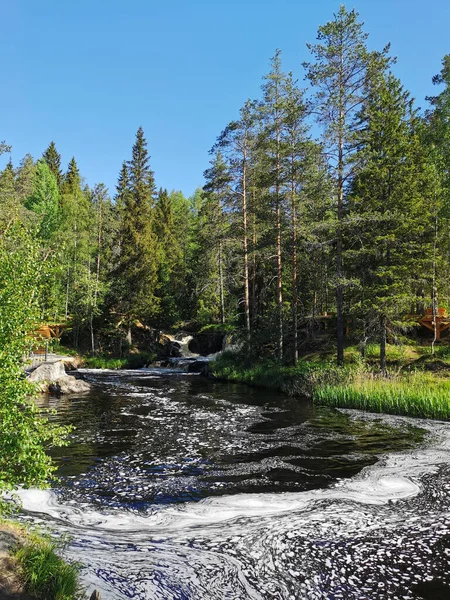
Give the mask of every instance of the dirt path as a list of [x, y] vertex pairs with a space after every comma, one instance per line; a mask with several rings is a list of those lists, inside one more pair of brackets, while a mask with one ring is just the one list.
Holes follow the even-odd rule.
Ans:
[[31, 600], [31, 598], [23, 593], [23, 588], [17, 573], [17, 567], [14, 560], [9, 554], [9, 549], [17, 542], [18, 536], [13, 527], [5, 524], [0, 524], [0, 600]]

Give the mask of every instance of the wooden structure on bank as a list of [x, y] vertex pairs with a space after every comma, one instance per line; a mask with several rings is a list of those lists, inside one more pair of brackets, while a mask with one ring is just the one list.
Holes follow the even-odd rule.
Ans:
[[40, 339], [59, 339], [62, 334], [64, 329], [68, 327], [68, 323], [60, 323], [58, 324], [41, 324], [38, 329], [33, 332], [33, 337]]
[[[433, 308], [427, 308], [425, 314], [426, 315], [407, 315], [408, 320], [415, 321], [434, 333], [435, 329], [435, 322], [436, 324], [436, 341], [440, 341], [442, 332], [450, 329], [450, 316], [448, 316], [446, 308], [440, 308], [439, 307], [435, 318], [433, 315]], [[315, 320], [323, 324], [324, 329], [326, 329], [329, 322], [336, 319], [336, 313], [332, 312], [324, 312], [314, 317]], [[345, 325], [345, 334], [349, 335], [350, 331], [350, 327], [347, 322]]]
[[425, 315], [420, 317], [417, 319], [419, 323], [434, 333], [436, 323], [436, 341], [439, 341], [441, 338], [441, 333], [446, 330], [450, 328], [450, 317], [447, 316], [447, 312], [445, 308], [439, 308], [436, 315], [434, 317], [432, 308], [428, 308]]
[[65, 329], [69, 326], [68, 323], [53, 323], [51, 324], [40, 324], [38, 328], [32, 332], [30, 336], [36, 340], [37, 344], [32, 353], [34, 355], [47, 357], [48, 349], [48, 341], [52, 339], [59, 339]]

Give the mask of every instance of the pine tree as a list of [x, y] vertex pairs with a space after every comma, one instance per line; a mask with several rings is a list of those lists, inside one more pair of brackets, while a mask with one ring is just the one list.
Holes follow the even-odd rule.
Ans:
[[282, 254], [283, 236], [282, 222], [283, 218], [284, 186], [283, 160], [288, 150], [283, 134], [283, 126], [286, 115], [285, 91], [286, 77], [282, 70], [281, 59], [281, 53], [278, 49], [271, 61], [271, 71], [264, 77], [265, 82], [262, 88], [263, 94], [263, 99], [260, 105], [260, 117], [262, 121], [262, 130], [259, 136], [259, 145], [265, 159], [265, 184], [268, 194], [267, 200], [273, 213], [275, 224], [274, 232], [275, 242], [276, 272], [276, 297], [278, 332], [277, 346], [279, 359], [283, 360], [283, 345], [284, 341], [283, 330], [283, 258]]
[[344, 216], [344, 200], [346, 191], [358, 166], [354, 159], [354, 155], [359, 143], [359, 132], [355, 122], [356, 115], [365, 99], [367, 91], [367, 79], [375, 67], [382, 70], [388, 60], [384, 58], [387, 52], [387, 48], [381, 53], [369, 53], [366, 46], [367, 34], [362, 31], [362, 23], [358, 22], [358, 13], [353, 10], [349, 12], [342, 5], [334, 19], [318, 29], [318, 44], [307, 44], [316, 62], [304, 64], [310, 83], [317, 88], [314, 101], [316, 114], [324, 130], [323, 140], [334, 182], [336, 201], [336, 296], [337, 322], [337, 363], [343, 365], [344, 353], [344, 323], [343, 308], [345, 280], [344, 275], [342, 223]]
[[238, 211], [240, 218], [242, 249], [242, 264], [244, 295], [243, 301], [244, 309], [244, 322], [246, 333], [250, 335], [251, 328], [249, 282], [249, 232], [248, 209], [250, 198], [250, 177], [252, 149], [255, 143], [255, 123], [256, 119], [255, 102], [248, 100], [240, 110], [240, 120], [231, 122], [222, 132], [211, 152], [219, 150], [223, 153], [230, 167], [230, 172], [233, 179], [233, 209]]
[[63, 180], [61, 168], [61, 157], [57, 150], [54, 142], [52, 141], [42, 155], [48, 166], [50, 170], [53, 174], [56, 180], [59, 189], [61, 189], [62, 182]]
[[200, 217], [205, 220], [205, 225], [202, 229], [202, 237], [204, 241], [205, 256], [209, 256], [210, 276], [214, 280], [218, 281], [220, 316], [220, 321], [223, 325], [226, 321], [225, 310], [225, 288], [224, 279], [225, 245], [227, 233], [227, 223], [222, 209], [227, 205], [232, 194], [231, 185], [232, 179], [229, 168], [219, 150], [210, 162], [211, 167], [205, 171], [204, 175], [206, 182], [204, 188], [206, 194]]

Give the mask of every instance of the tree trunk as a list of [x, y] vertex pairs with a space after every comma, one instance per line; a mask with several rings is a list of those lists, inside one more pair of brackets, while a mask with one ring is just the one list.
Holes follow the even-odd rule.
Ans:
[[90, 321], [90, 325], [91, 343], [91, 349], [93, 356], [95, 353], [95, 341], [94, 336], [93, 321], [93, 317], [91, 313]]
[[224, 296], [223, 272], [223, 268], [222, 261], [223, 260], [222, 253], [222, 240], [219, 240], [219, 270], [220, 304], [220, 319], [222, 324], [225, 324], [225, 317]]
[[[275, 116], [277, 129], [276, 140], [277, 145], [276, 154], [276, 232], [277, 278], [277, 295], [278, 317], [278, 350], [279, 360], [283, 361], [283, 308], [282, 285], [282, 250], [281, 243], [282, 239], [281, 224], [281, 215], [280, 178], [281, 164], [280, 153], [281, 135], [278, 109]], [[278, 88], [277, 90], [277, 103], [278, 101]]]
[[297, 365], [299, 353], [298, 350], [298, 300], [297, 277], [297, 240], [296, 221], [295, 190], [295, 184], [293, 179], [291, 182], [291, 198], [292, 206], [291, 210], [292, 214], [292, 307], [293, 329], [293, 355], [294, 365]]
[[343, 307], [343, 288], [342, 284], [343, 270], [342, 224], [343, 214], [344, 173], [343, 154], [343, 139], [340, 135], [339, 144], [338, 173], [338, 198], [337, 215], [338, 219], [337, 232], [336, 267], [337, 284], [336, 291], [337, 327], [337, 364], [341, 367], [344, 363], [344, 330]]
[[130, 347], [132, 346], [132, 322], [131, 317], [128, 321], [128, 326], [126, 340], [129, 348]]
[[251, 325], [250, 324], [249, 295], [249, 276], [248, 253], [248, 244], [247, 229], [248, 225], [247, 220], [247, 168], [246, 164], [247, 156], [247, 151], [244, 146], [244, 155], [242, 177], [242, 209], [243, 231], [244, 279], [244, 311], [245, 329], [250, 336]]
[[431, 348], [432, 354], [433, 356], [435, 353], [435, 343], [440, 337], [438, 329], [439, 326], [437, 317], [438, 313], [438, 302], [437, 279], [437, 265], [436, 256], [437, 250], [438, 232], [438, 228], [437, 211], [436, 209], [435, 218], [434, 236], [433, 251], [433, 277], [432, 300], [433, 322], [434, 335]]
[[[253, 216], [252, 244], [252, 259], [253, 257], [252, 266], [252, 308], [251, 312], [252, 318], [252, 329], [256, 326], [258, 312], [257, 307], [257, 259], [256, 250], [257, 246], [256, 225], [256, 218], [254, 214]], [[255, 208], [255, 192], [253, 192], [253, 205]]]
[[99, 201], [98, 222], [98, 231], [97, 242], [98, 246], [97, 250], [96, 273], [96, 280], [94, 296], [94, 306], [98, 305], [97, 304], [97, 299], [98, 293], [100, 272], [101, 258], [102, 234], [102, 201], [100, 197]]
[[380, 318], [380, 370], [385, 376], [386, 372], [386, 318], [383, 314]]

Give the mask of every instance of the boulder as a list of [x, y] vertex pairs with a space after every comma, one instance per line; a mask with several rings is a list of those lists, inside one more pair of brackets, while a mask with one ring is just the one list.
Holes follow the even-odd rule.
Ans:
[[76, 377], [66, 375], [49, 384], [48, 387], [49, 392], [57, 395], [64, 394], [84, 393], [90, 391], [91, 385], [87, 382], [83, 380], [75, 378]]
[[66, 376], [66, 373], [63, 361], [58, 361], [51, 363], [44, 363], [40, 365], [28, 376], [28, 380], [32, 382], [41, 382], [48, 381], [46, 382], [55, 381]]
[[197, 373], [202, 375], [206, 377], [209, 375], [210, 368], [209, 366], [209, 362], [200, 360], [196, 360], [196, 361], [190, 363], [188, 367], [188, 373]]
[[85, 381], [72, 376], [67, 375], [63, 361], [58, 361], [51, 363], [44, 363], [39, 366], [28, 376], [28, 380], [32, 382], [39, 383], [40, 390], [44, 393], [63, 394], [70, 394], [87, 392], [91, 389], [91, 385]]

